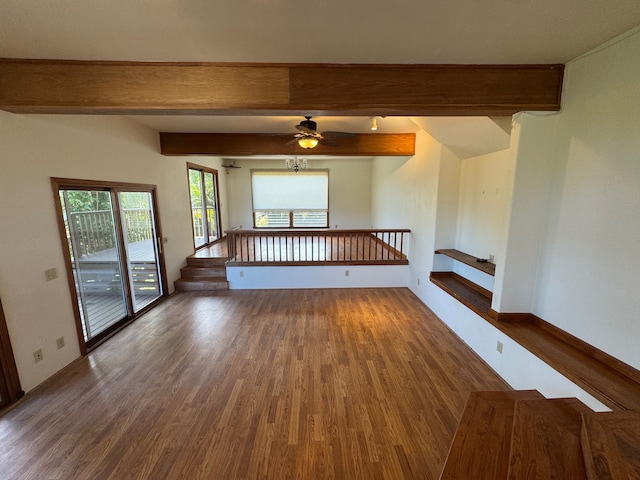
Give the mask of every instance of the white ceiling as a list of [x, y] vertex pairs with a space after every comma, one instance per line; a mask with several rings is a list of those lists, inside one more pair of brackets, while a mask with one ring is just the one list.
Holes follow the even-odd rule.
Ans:
[[[0, 57], [53, 59], [212, 62], [282, 62], [462, 64], [507, 63], [565, 63], [620, 34], [640, 25], [640, 0], [328, 0], [302, 1], [284, 0], [102, 0], [0, 0]], [[148, 116], [134, 119], [152, 128], [166, 131], [291, 133], [301, 117], [162, 117]], [[317, 117], [319, 130], [366, 132], [369, 126], [368, 118]], [[420, 127], [409, 119], [386, 118], [379, 121], [381, 132], [415, 131]], [[426, 122], [436, 130], [438, 118]], [[445, 131], [453, 120], [443, 118]]]
[[249, 62], [409, 63], [565, 63], [592, 48], [640, 24], [640, 2], [636, 0], [318, 0], [310, 1], [274, 0], [0, 0], [0, 56], [11, 57], [98, 60]]

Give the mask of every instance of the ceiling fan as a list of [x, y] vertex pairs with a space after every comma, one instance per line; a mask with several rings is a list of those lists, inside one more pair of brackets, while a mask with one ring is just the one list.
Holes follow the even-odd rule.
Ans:
[[316, 147], [321, 141], [323, 145], [332, 146], [338, 146], [337, 138], [342, 137], [351, 137], [355, 135], [351, 133], [327, 131], [328, 132], [318, 132], [317, 127], [317, 123], [311, 119], [311, 116], [305, 116], [305, 120], [301, 121], [296, 127], [299, 132], [295, 134], [293, 139], [286, 144], [291, 144], [298, 143], [302, 148], [309, 149]]

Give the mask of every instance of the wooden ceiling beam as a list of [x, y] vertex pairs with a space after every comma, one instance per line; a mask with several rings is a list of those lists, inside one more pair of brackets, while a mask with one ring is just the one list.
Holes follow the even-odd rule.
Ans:
[[382, 133], [368, 134], [359, 134], [339, 139], [336, 146], [331, 146], [320, 144], [312, 149], [304, 149], [295, 143], [291, 144], [292, 134], [229, 134], [207, 133], [182, 133], [160, 132], [161, 153], [168, 156], [181, 155], [249, 156], [268, 155], [310, 156], [319, 155], [344, 156], [411, 156], [415, 154], [415, 134], [386, 134]]
[[563, 65], [399, 65], [172, 63], [109, 62], [13, 59], [0, 59], [0, 109], [16, 113], [101, 114], [234, 115], [413, 115], [417, 116], [496, 115], [511, 115], [519, 111], [556, 111], [560, 109]]

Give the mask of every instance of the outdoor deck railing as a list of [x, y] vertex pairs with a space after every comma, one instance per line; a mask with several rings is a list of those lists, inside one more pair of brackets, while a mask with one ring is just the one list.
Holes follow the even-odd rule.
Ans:
[[272, 231], [258, 230], [226, 230], [229, 261], [229, 265], [276, 265], [363, 264], [375, 265], [392, 264], [407, 264], [408, 241], [410, 229], [379, 229], [363, 230], [278, 230]]
[[[112, 213], [108, 210], [102, 211], [74, 212], [69, 213], [69, 220], [71, 232], [76, 238], [79, 249], [78, 255], [81, 257], [116, 247], [113, 239], [115, 239]], [[154, 238], [153, 237], [151, 212], [147, 209], [123, 209], [128, 242], [132, 243]]]
[[207, 207], [206, 212], [206, 219], [202, 207], [192, 207], [192, 217], [194, 233], [194, 237], [202, 238], [204, 241], [204, 223], [206, 220], [208, 227], [208, 231], [211, 237], [217, 238], [216, 225], [216, 211], [214, 207]]

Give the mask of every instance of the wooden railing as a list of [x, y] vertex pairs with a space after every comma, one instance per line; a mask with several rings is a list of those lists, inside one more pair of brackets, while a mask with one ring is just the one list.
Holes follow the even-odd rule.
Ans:
[[409, 230], [405, 229], [383, 230], [279, 230], [275, 231], [255, 230], [232, 230], [226, 231], [229, 260], [229, 265], [286, 265], [373, 264], [377, 265], [392, 264], [408, 264], [407, 258]]
[[[79, 246], [78, 254], [80, 257], [116, 247], [112, 213], [109, 209], [100, 211], [74, 212], [69, 213], [70, 234], [74, 235]], [[124, 209], [124, 219], [126, 224], [127, 238], [129, 243], [137, 242], [153, 238], [152, 221], [149, 209]]]
[[204, 238], [204, 221], [207, 220], [209, 234], [217, 238], [217, 232], [215, 232], [216, 226], [216, 215], [214, 207], [207, 207], [206, 212], [206, 219], [203, 214], [203, 207], [192, 207], [192, 217], [194, 232], [194, 237]]

